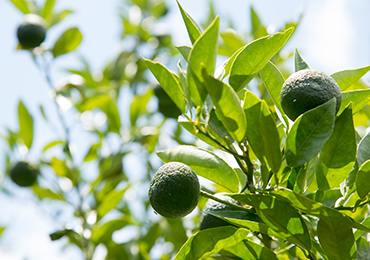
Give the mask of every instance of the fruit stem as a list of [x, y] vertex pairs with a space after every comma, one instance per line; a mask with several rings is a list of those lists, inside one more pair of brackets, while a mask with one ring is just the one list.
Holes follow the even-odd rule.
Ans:
[[250, 209], [235, 204], [221, 199], [205, 191], [201, 190], [200, 191], [200, 195], [204, 197], [208, 198], [223, 204], [227, 205], [231, 207], [239, 210], [249, 212], [247, 213], [252, 213], [254, 212]]

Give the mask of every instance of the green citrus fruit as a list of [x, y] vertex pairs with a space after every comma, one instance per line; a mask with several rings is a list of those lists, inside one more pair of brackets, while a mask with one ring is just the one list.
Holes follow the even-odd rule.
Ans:
[[13, 166], [10, 171], [10, 178], [11, 178], [13, 182], [22, 187], [28, 187], [33, 185], [36, 181], [40, 171], [29, 163], [24, 161], [20, 161]]
[[180, 110], [168, 95], [160, 85], [157, 85], [154, 89], [154, 93], [158, 100], [158, 111], [168, 118], [176, 118], [176, 120], [180, 114], [181, 116], [181, 112]]
[[46, 29], [43, 23], [43, 19], [37, 15], [33, 14], [30, 14], [26, 15], [24, 20], [17, 30], [17, 35], [19, 42], [22, 46], [24, 48], [29, 49], [34, 48], [38, 46], [44, 41], [46, 34]]
[[[224, 226], [236, 226], [222, 219], [207, 213], [207, 212], [212, 211], [227, 211], [232, 212], [233, 217], [240, 219], [249, 220], [257, 222], [261, 222], [261, 219], [255, 213], [251, 213], [244, 211], [239, 210], [235, 208], [210, 199], [207, 202], [203, 210], [200, 221], [200, 230], [204, 230], [206, 229]], [[239, 203], [227, 196], [217, 196], [217, 197], [234, 204], [240, 205]]]
[[149, 200], [154, 210], [161, 215], [168, 218], [181, 218], [192, 212], [197, 205], [200, 191], [200, 184], [197, 176], [191, 168], [183, 163], [175, 162], [171, 162], [161, 166], [154, 175], [150, 183], [149, 192]]
[[325, 103], [335, 97], [336, 99], [336, 111], [338, 112], [341, 102], [341, 91], [338, 85], [334, 79], [321, 71], [309, 69], [301, 70], [291, 75], [284, 83], [281, 92], [281, 105], [286, 115], [293, 121], [299, 116], [305, 112]]

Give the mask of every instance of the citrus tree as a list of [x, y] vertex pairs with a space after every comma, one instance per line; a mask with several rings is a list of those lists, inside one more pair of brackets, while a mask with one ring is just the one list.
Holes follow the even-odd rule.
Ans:
[[[1, 187], [5, 195], [17, 196], [19, 189], [31, 191], [30, 200], [36, 199], [46, 207], [53, 207], [51, 215], [59, 228], [50, 234], [44, 234], [54, 241], [60, 241], [81, 253], [73, 259], [94, 259], [98, 247], [106, 251], [106, 259], [151, 259], [149, 255], [155, 244], [162, 255], [173, 255], [187, 239], [182, 220], [153, 219], [146, 192], [152, 170], [160, 167], [160, 161], [153, 153], [156, 149], [183, 139], [181, 130], [173, 118], [181, 114], [173, 102], [147, 72], [147, 67], [140, 55], [142, 50], [152, 59], [161, 56], [164, 61], [170, 62], [176, 51], [172, 43], [172, 36], [165, 32], [152, 30], [155, 24], [163, 20], [170, 9], [163, 0], [135, 0], [117, 4], [122, 25], [120, 49], [99, 71], [93, 71], [89, 59], [79, 57], [79, 63], [66, 66], [61, 57], [70, 56], [81, 57], [75, 51], [85, 39], [78, 26], [66, 27], [65, 22], [74, 11], [58, 9], [58, 1], [52, 0], [42, 1], [10, 0], [24, 18], [15, 34], [19, 42], [17, 55], [29, 55], [45, 80], [46, 91], [51, 93], [51, 107], [44, 104], [27, 104], [21, 100], [18, 104], [18, 128], [2, 128], [2, 136], [7, 146], [5, 157], [5, 177]], [[65, 30], [52, 42], [48, 36], [57, 31], [56, 26]], [[50, 127], [50, 136], [42, 135], [38, 130], [40, 125]], [[108, 57], [112, 52], [103, 47], [99, 51], [106, 52]], [[120, 239], [114, 239], [116, 231], [121, 231]], [[171, 243], [165, 250], [160, 245], [164, 243]], [[1, 227], [0, 232], [7, 231], [6, 227]], [[129, 14], [135, 14], [137, 19], [133, 19]], [[63, 75], [59, 79], [54, 75]], [[9, 226], [13, 223], [1, 223]]]
[[[292, 36], [299, 22], [287, 22], [279, 31], [269, 34], [254, 9], [250, 9], [252, 29], [247, 33], [220, 29], [220, 20], [211, 4], [208, 18], [200, 25], [178, 4], [179, 10], [189, 35], [191, 46], [173, 46], [171, 35], [152, 30], [156, 23], [164, 19], [169, 9], [163, 0], [130, 0], [121, 5], [122, 37], [123, 50], [97, 72], [92, 70], [88, 60], [81, 58], [81, 67], [67, 67], [65, 83], [59, 86], [53, 76], [60, 56], [73, 55], [84, 37], [77, 27], [66, 28], [55, 42], [49, 43], [47, 36], [56, 24], [61, 24], [73, 11], [56, 9], [56, 0], [46, 0], [42, 4], [24, 0], [10, 0], [26, 17], [17, 32], [20, 54], [29, 53], [49, 86], [56, 109], [53, 114], [41, 103], [39, 116], [33, 115], [22, 100], [18, 105], [19, 128], [6, 130], [2, 137], [7, 143], [5, 179], [1, 190], [16, 197], [16, 187], [27, 189], [41, 202], [52, 205], [59, 201], [60, 210], [69, 209], [74, 213], [67, 219], [56, 216], [61, 227], [50, 235], [51, 240], [61, 240], [80, 251], [79, 259], [94, 259], [98, 248], [106, 249], [106, 259], [338, 259], [365, 259], [370, 250], [366, 235], [370, 225], [367, 217], [370, 187], [368, 179], [368, 137], [363, 130], [370, 116], [367, 105], [370, 95], [367, 85], [361, 78], [370, 70], [370, 66], [342, 71], [329, 75], [309, 67], [297, 50], [289, 55], [282, 55], [281, 50]], [[45, 121], [56, 135], [51, 138], [40, 137], [34, 127], [37, 119]], [[126, 242], [120, 242], [114, 235], [123, 230], [132, 237]], [[294, 62], [296, 73], [286, 70], [286, 62]], [[35, 150], [35, 141], [41, 139], [43, 149]], [[88, 149], [72, 149], [87, 144]], [[199, 208], [185, 218], [180, 219], [195, 208]], [[144, 173], [138, 176], [139, 163]], [[333, 87], [325, 85], [329, 80]], [[68, 102], [68, 110], [62, 105]]]
[[[370, 231], [368, 213], [370, 185], [369, 180], [369, 135], [361, 131], [361, 121], [356, 117], [359, 113], [367, 118], [366, 106], [370, 98], [370, 91], [361, 78], [370, 70], [370, 66], [336, 72], [329, 76], [323, 72], [311, 69], [296, 49], [293, 58], [295, 72], [287, 75], [279, 69], [281, 60], [280, 51], [291, 37], [296, 28], [288, 26], [277, 32], [269, 35], [256, 17], [253, 28], [256, 39], [244, 45], [234, 33], [224, 34], [219, 30], [220, 17], [215, 17], [209, 25], [204, 29], [178, 4], [188, 32], [192, 45], [176, 47], [183, 56], [175, 73], [154, 59], [145, 59], [147, 66], [183, 114], [178, 119], [179, 124], [194, 136], [203, 141], [207, 146], [181, 145], [156, 152], [165, 163], [180, 162], [190, 167], [196, 174], [214, 182], [216, 195], [201, 188], [200, 195], [209, 199], [213, 205], [207, 205], [203, 213], [201, 228], [188, 238], [174, 259], [367, 259], [370, 249], [366, 234]], [[175, 204], [177, 193], [173, 188], [176, 178], [181, 179], [181, 166], [175, 171], [169, 165], [166, 177], [161, 179], [164, 169], [160, 168], [153, 178], [153, 185], [163, 184], [163, 190], [172, 189], [165, 194], [153, 194], [151, 185], [149, 195], [155, 211], [167, 217], [178, 217], [169, 213], [174, 209], [173, 204], [184, 205], [183, 213], [187, 212], [190, 199], [182, 195]], [[216, 68], [219, 53], [226, 56], [226, 61]], [[189, 184], [190, 193], [195, 184]]]

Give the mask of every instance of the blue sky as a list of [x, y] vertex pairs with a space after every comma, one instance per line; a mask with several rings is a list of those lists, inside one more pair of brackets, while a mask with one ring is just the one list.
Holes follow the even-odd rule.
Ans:
[[[279, 1], [267, 0], [215, 0], [216, 11], [220, 14], [221, 21], [232, 17], [241, 33], [250, 29], [249, 6], [253, 5], [263, 22], [277, 28], [281, 27], [287, 21], [296, 19], [303, 11], [304, 17], [294, 37], [286, 47], [289, 52], [298, 47], [301, 54], [312, 68], [321, 70], [329, 74], [340, 70], [370, 65], [370, 17], [368, 13], [370, 9], [370, 0], [283, 0]], [[50, 100], [47, 86], [28, 53], [15, 50], [17, 43], [15, 35], [16, 29], [22, 18], [21, 13], [12, 6], [9, 0], [0, 1], [1, 46], [0, 51], [0, 70], [2, 95], [0, 95], [0, 111], [4, 111], [0, 117], [0, 133], [6, 127], [16, 128], [17, 124], [17, 102], [21, 98], [36, 118], [36, 130], [53, 140], [53, 134], [41, 120], [38, 111], [38, 104], [44, 104], [50, 114], [56, 113]], [[0, 241], [0, 259], [22, 259], [27, 256], [29, 260], [38, 259], [72, 259], [68, 256], [59, 253], [60, 244], [50, 242], [46, 234], [53, 231], [58, 227], [49, 216], [48, 211], [53, 210], [26, 198], [28, 193], [21, 190], [16, 198], [11, 198], [0, 195], [0, 202], [5, 210], [0, 217], [0, 225], [10, 226]], [[69, 8], [75, 11], [66, 21], [54, 28], [47, 37], [46, 44], [51, 45], [62, 31], [70, 26], [79, 26], [84, 36], [83, 42], [76, 53], [87, 57], [95, 70], [101, 69], [120, 49], [119, 35], [121, 29], [117, 8], [119, 1], [78, 0], [80, 1], [64, 0], [57, 3], [57, 9]], [[167, 0], [172, 9], [167, 21], [161, 25], [174, 34], [176, 44], [188, 44], [187, 34], [174, 0]], [[208, 10], [208, 1], [188, 0], [180, 1], [184, 8], [198, 21], [203, 21]], [[56, 83], [63, 76], [62, 69], [68, 67], [76, 67], [80, 65], [72, 54], [58, 58], [53, 75]], [[4, 146], [0, 146], [0, 170], [3, 169], [3, 152]], [[46, 143], [36, 136], [36, 150]], [[370, 74], [364, 78], [370, 81]], [[293, 69], [293, 61], [290, 68]]]

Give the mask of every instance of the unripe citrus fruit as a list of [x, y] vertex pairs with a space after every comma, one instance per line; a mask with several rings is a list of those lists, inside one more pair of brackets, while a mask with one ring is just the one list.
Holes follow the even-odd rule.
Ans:
[[46, 34], [46, 29], [43, 23], [43, 19], [37, 15], [33, 14], [29, 14], [25, 16], [24, 20], [17, 30], [17, 35], [19, 42], [22, 46], [24, 48], [34, 48], [38, 46], [44, 41]]
[[[235, 210], [229, 206], [216, 201], [209, 199], [211, 200], [208, 200], [203, 210], [204, 213], [202, 213], [200, 223], [200, 230], [203, 230], [216, 227], [227, 226], [234, 226], [226, 221], [213, 215], [205, 213], [208, 211], [230, 211]], [[224, 199], [228, 201], [232, 201], [227, 197], [222, 197], [222, 199]]]
[[304, 69], [292, 74], [284, 83], [281, 92], [281, 105], [286, 115], [293, 121], [299, 116], [305, 112], [325, 103], [335, 97], [336, 99], [336, 111], [338, 112], [341, 102], [341, 91], [338, 85], [334, 79], [321, 71], [309, 69]]
[[199, 199], [200, 187], [198, 177], [190, 167], [182, 163], [176, 162], [170, 162], [161, 166], [154, 175], [150, 183], [149, 192], [149, 200], [154, 210], [161, 215], [168, 218], [181, 218], [192, 212], [197, 205]]
[[[235, 218], [254, 221], [257, 222], [262, 222], [258, 215], [254, 213], [243, 211], [225, 204], [209, 199], [206, 204], [203, 210], [200, 221], [200, 227], [199, 225], [200, 230], [203, 230], [211, 228], [226, 226], [236, 226], [226, 221], [206, 212], [219, 211], [229, 211]], [[241, 206], [238, 202], [227, 196], [223, 196], [219, 194], [217, 197], [225, 201]]]
[[33, 185], [36, 181], [39, 174], [39, 170], [27, 162], [23, 161], [20, 161], [13, 166], [10, 171], [10, 178], [11, 178], [13, 182], [22, 187], [28, 187]]
[[176, 120], [180, 114], [181, 116], [181, 112], [180, 110], [168, 95], [160, 85], [157, 85], [154, 89], [154, 93], [158, 100], [158, 111], [168, 118], [176, 118]]

